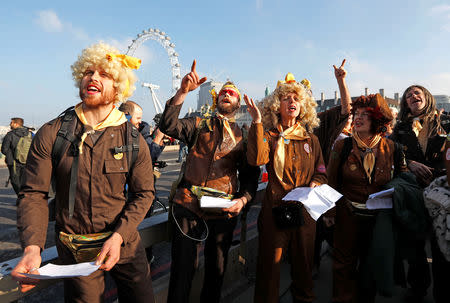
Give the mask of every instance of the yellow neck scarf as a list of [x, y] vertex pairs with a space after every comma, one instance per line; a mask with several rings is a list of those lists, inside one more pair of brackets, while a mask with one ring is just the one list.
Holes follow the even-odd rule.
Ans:
[[418, 137], [420, 132], [423, 128], [422, 124], [420, 123], [420, 119], [418, 118], [414, 118], [412, 124], [412, 129], [416, 136], [417, 137]]
[[80, 120], [85, 126], [84, 132], [83, 132], [79, 146], [79, 153], [82, 154], [82, 147], [87, 135], [94, 133], [95, 130], [100, 130], [112, 126], [118, 126], [126, 122], [127, 120], [124, 113], [120, 111], [114, 106], [112, 110], [105, 119], [101, 122], [94, 126], [89, 125], [83, 111], [82, 106], [82, 102], [75, 106], [75, 111], [77, 116]]
[[[232, 140], [233, 140], [234, 144], [236, 144], [236, 140], [234, 135], [229, 124], [229, 122], [235, 122], [235, 118], [228, 118], [219, 113], [216, 113], [216, 116], [222, 121], [223, 125], [223, 129], [227, 131]], [[224, 138], [224, 133], [223, 136]]]
[[369, 180], [369, 185], [371, 182], [371, 175], [373, 171], [375, 163], [375, 157], [373, 152], [373, 148], [378, 144], [382, 137], [378, 134], [375, 135], [372, 139], [368, 145], [361, 139], [356, 131], [353, 131], [352, 133], [358, 147], [365, 150], [365, 152], [363, 160], [363, 166], [366, 174]]
[[274, 158], [274, 170], [278, 179], [279, 179], [281, 183], [285, 183], [282, 181], [284, 168], [285, 160], [285, 144], [284, 140], [291, 140], [289, 139], [298, 140], [302, 140], [310, 137], [309, 136], [303, 126], [301, 126], [300, 122], [296, 122], [293, 126], [283, 131], [281, 124], [278, 124], [277, 128], [280, 134], [277, 143]]

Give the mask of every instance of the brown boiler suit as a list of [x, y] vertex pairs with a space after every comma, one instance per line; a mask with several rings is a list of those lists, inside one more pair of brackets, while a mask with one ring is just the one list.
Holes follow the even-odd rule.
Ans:
[[[366, 257], [374, 221], [369, 218], [359, 218], [351, 213], [348, 200], [364, 204], [370, 194], [383, 190], [383, 186], [391, 180], [394, 174], [394, 142], [383, 137], [374, 149], [376, 160], [371, 184], [369, 183], [363, 165], [361, 154], [353, 138], [352, 141], [353, 147], [348, 157], [340, 168], [340, 156], [345, 140], [337, 141], [331, 153], [327, 169], [329, 185], [341, 192], [347, 200], [341, 199], [336, 205], [336, 215], [334, 241], [333, 286], [333, 302], [369, 302], [374, 299], [375, 293], [358, 293], [358, 272], [357, 268], [358, 260]], [[399, 170], [406, 171], [406, 166]]]
[[266, 164], [269, 180], [258, 221], [259, 243], [255, 292], [254, 302], [278, 302], [279, 295], [280, 268], [282, 255], [289, 249], [292, 281], [291, 289], [294, 299], [303, 302], [312, 302], [314, 299], [312, 273], [314, 252], [315, 231], [316, 227], [315, 223], [303, 206], [304, 225], [297, 228], [280, 230], [274, 223], [272, 208], [284, 202], [280, 201], [288, 192], [297, 187], [308, 187], [312, 181], [320, 184], [327, 183], [326, 171], [319, 142], [316, 136], [312, 134], [304, 140], [285, 140], [285, 160], [283, 176], [284, 186], [276, 177], [273, 166], [274, 153], [279, 136], [278, 130], [264, 132], [262, 123], [251, 125], [249, 133], [247, 156], [250, 165], [262, 165]]
[[[126, 123], [118, 126], [112, 126], [88, 136], [83, 145], [83, 153], [79, 155], [78, 177], [73, 218], [69, 217], [68, 202], [71, 168], [74, 157], [69, 154], [70, 147], [62, 157], [58, 165], [54, 170], [56, 186], [56, 200], [55, 204], [56, 222], [56, 243], [59, 260], [64, 264], [76, 263], [71, 253], [58, 237], [60, 231], [71, 234], [84, 234], [110, 231], [119, 233], [123, 239], [119, 262], [112, 268], [111, 273], [118, 287], [119, 300], [125, 302], [154, 302], [149, 265], [146, 258], [145, 253], [137, 228], [153, 202], [154, 192], [151, 158], [144, 138], [139, 134], [139, 152], [136, 160], [129, 172], [126, 153], [119, 159], [114, 158], [113, 148], [127, 144], [124, 138], [126, 131]], [[36, 245], [44, 250], [48, 223], [48, 194], [53, 170], [51, 157], [53, 145], [63, 118], [58, 118], [43, 125], [34, 137], [28, 157], [25, 173], [25, 182], [19, 195], [17, 206], [17, 220], [22, 246]], [[104, 272], [98, 271], [90, 276], [70, 279], [65, 279], [65, 302], [103, 302], [104, 288]], [[81, 136], [83, 124], [76, 117], [75, 135]], [[124, 194], [125, 183], [133, 198], [127, 200]]]

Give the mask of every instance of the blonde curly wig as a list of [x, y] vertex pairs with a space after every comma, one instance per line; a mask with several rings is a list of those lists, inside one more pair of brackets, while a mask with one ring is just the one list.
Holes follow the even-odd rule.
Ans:
[[[114, 101], [116, 104], [127, 100], [132, 95], [136, 88], [134, 85], [137, 79], [134, 73], [130, 68], [124, 67], [120, 60], [114, 59], [110, 61], [106, 58], [106, 53], [119, 54], [119, 51], [114, 47], [102, 42], [100, 42], [83, 50], [77, 61], [71, 66], [72, 72], [72, 76], [75, 82], [75, 86], [79, 88], [85, 72], [89, 67], [94, 66], [103, 70], [113, 78], [114, 82], [114, 86], [116, 89], [116, 95]], [[129, 86], [127, 93], [127, 79]]]
[[296, 120], [300, 122], [303, 127], [309, 132], [312, 132], [314, 128], [319, 127], [319, 120], [317, 117], [316, 109], [317, 105], [316, 101], [303, 85], [296, 82], [294, 83], [285, 83], [280, 85], [269, 95], [262, 100], [259, 104], [261, 112], [263, 125], [266, 130], [275, 129], [280, 122], [281, 124], [281, 116], [279, 111], [280, 107], [280, 101], [281, 97], [290, 93], [294, 93], [299, 97], [300, 103], [300, 113]]

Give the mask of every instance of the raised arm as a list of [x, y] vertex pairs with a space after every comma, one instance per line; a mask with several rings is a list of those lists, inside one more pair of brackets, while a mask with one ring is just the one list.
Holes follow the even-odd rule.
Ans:
[[174, 97], [167, 102], [163, 113], [160, 120], [159, 129], [165, 134], [182, 141], [189, 145], [192, 143], [196, 127], [196, 118], [189, 118], [179, 119], [180, 110], [187, 94], [191, 91], [197, 88], [206, 81], [206, 76], [200, 79], [196, 71], [196, 61], [194, 60], [191, 68], [191, 72], [183, 77], [180, 89], [177, 92]]
[[338, 84], [341, 98], [341, 113], [342, 115], [346, 115], [350, 113], [351, 107], [351, 98], [345, 79], [347, 72], [344, 68], [344, 65], [346, 61], [346, 59], [345, 58], [342, 62], [341, 66], [338, 68], [334, 65], [333, 64], [335, 76]]
[[196, 71], [196, 60], [194, 60], [192, 65], [191, 68], [191, 72], [185, 75], [182, 80], [181, 85], [181, 87], [180, 87], [175, 95], [172, 100], [172, 105], [179, 105], [183, 103], [188, 93], [196, 89], [202, 84], [206, 81], [207, 77], [200, 78]]
[[250, 165], [257, 166], [263, 165], [269, 162], [269, 149], [270, 151], [268, 140], [265, 136], [263, 127], [262, 122], [262, 117], [259, 109], [256, 105], [255, 102], [246, 95], [244, 95], [244, 99], [248, 107], [247, 109], [252, 117], [253, 121], [249, 131], [248, 137], [247, 152], [247, 160]]

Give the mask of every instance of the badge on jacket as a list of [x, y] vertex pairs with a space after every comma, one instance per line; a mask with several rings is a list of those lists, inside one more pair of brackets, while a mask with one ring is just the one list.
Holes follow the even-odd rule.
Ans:
[[121, 160], [123, 157], [123, 153], [116, 153], [115, 155], [114, 153], [114, 158], [117, 160]]
[[306, 143], [305, 142], [304, 147], [305, 152], [309, 154], [311, 152], [310, 147], [308, 143]]

